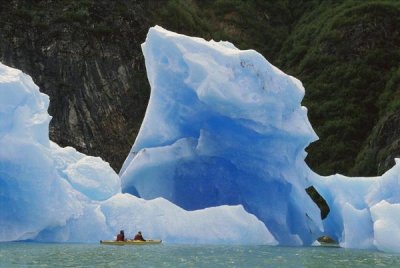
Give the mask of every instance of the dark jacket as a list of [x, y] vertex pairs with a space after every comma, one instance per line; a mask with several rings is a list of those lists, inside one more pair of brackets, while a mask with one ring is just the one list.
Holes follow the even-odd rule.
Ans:
[[125, 241], [125, 238], [123, 233], [119, 233], [117, 236], [116, 241]]
[[146, 241], [141, 234], [136, 234], [134, 238], [134, 240]]

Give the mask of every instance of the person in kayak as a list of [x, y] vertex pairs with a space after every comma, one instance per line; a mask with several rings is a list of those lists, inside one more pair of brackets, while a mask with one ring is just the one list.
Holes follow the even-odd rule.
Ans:
[[122, 229], [119, 234], [117, 236], [116, 241], [125, 241], [125, 237], [124, 232]]
[[139, 231], [135, 236], [133, 240], [147, 241], [143, 238], [141, 231]]

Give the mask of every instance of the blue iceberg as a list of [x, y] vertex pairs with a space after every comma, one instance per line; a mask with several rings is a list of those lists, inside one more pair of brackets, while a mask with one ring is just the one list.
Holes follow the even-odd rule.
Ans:
[[305, 168], [305, 147], [318, 138], [308, 121], [306, 108], [300, 106], [305, 91], [300, 81], [284, 73], [272, 65], [254, 50], [241, 51], [228, 42], [210, 42], [177, 34], [156, 27], [149, 30], [146, 41], [142, 46], [151, 89], [151, 95], [146, 114], [136, 141], [121, 170], [122, 190], [145, 199], [152, 199], [161, 196], [187, 210], [193, 210], [222, 205], [241, 205], [250, 213], [255, 215], [262, 221], [281, 244], [290, 245], [309, 245], [321, 234], [322, 228], [319, 210], [304, 190], [310, 185]]

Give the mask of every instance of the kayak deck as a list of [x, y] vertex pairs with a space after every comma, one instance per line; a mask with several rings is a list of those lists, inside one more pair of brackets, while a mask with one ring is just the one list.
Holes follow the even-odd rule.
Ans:
[[117, 245], [121, 246], [126, 245], [146, 245], [161, 244], [162, 242], [162, 240], [145, 240], [147, 241], [135, 240], [118, 241], [112, 240], [100, 240], [100, 244], [109, 245]]

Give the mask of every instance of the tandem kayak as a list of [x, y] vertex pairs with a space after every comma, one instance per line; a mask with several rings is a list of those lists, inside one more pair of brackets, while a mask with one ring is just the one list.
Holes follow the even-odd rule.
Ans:
[[100, 240], [100, 244], [109, 245], [117, 245], [121, 246], [126, 245], [148, 245], [161, 244], [162, 242], [162, 240], [147, 240], [143, 241], [139, 240], [128, 240], [124, 241], [106, 240]]

